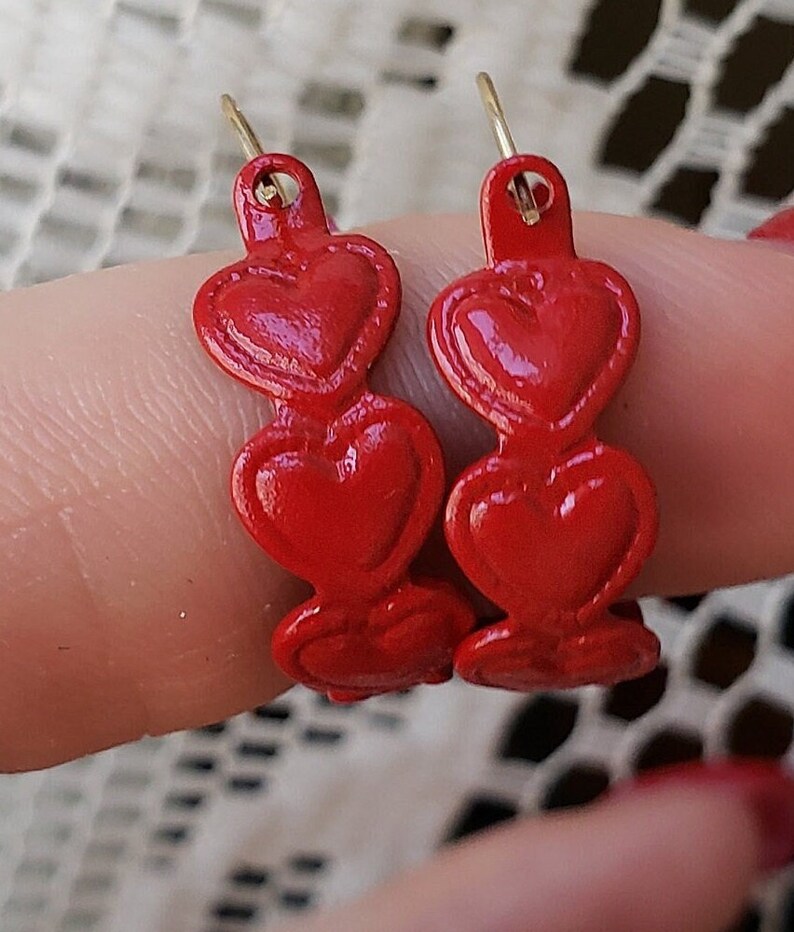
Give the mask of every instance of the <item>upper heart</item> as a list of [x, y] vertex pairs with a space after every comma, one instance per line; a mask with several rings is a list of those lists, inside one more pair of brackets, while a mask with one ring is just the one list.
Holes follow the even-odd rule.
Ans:
[[464, 364], [479, 382], [509, 406], [528, 409], [536, 417], [547, 423], [556, 423], [576, 409], [615, 354], [624, 324], [622, 308], [610, 290], [593, 286], [586, 281], [555, 281], [550, 277], [541, 290], [528, 278], [512, 287], [491, 288], [471, 295], [455, 306], [452, 322], [453, 340]]
[[202, 343], [215, 360], [234, 376], [276, 397], [287, 398], [298, 394], [310, 400], [321, 395], [347, 394], [364, 380], [367, 370], [388, 339], [399, 305], [399, 278], [391, 263], [357, 240], [326, 235], [311, 248], [288, 255], [251, 254], [248, 259], [220, 271], [202, 286], [194, 304], [194, 319]]
[[229, 332], [240, 347], [245, 348], [251, 357], [268, 366], [319, 378], [327, 378], [340, 366], [370, 315], [377, 297], [377, 278], [362, 257], [348, 253], [324, 253], [306, 268], [285, 275], [251, 274], [229, 284], [218, 298], [218, 308], [229, 320]]

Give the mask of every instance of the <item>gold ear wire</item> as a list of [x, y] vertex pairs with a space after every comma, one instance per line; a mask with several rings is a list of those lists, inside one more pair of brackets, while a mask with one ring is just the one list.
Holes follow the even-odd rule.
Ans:
[[[232, 96], [224, 93], [221, 97], [221, 108], [235, 131], [246, 159], [250, 160], [265, 153], [258, 137], [243, 113]], [[268, 203], [285, 203], [287, 198], [283, 187], [275, 176], [269, 175], [264, 175], [258, 187], [257, 194], [261, 199]]]
[[[499, 97], [492, 79], [488, 73], [480, 72], [475, 79], [490, 126], [502, 158], [507, 159], [517, 154], [517, 149]], [[522, 217], [527, 225], [535, 225], [541, 218], [541, 213], [531, 187], [524, 174], [517, 174], [511, 185]]]

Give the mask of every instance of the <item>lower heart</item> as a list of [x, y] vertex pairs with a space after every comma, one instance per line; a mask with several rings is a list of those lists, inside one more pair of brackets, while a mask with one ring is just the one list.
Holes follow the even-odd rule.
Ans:
[[659, 660], [659, 642], [655, 635], [643, 625], [641, 612], [636, 604], [614, 608], [592, 619], [589, 624], [557, 637], [525, 626], [510, 618], [485, 627], [466, 638], [458, 647], [455, 657], [456, 671], [465, 679], [478, 684], [523, 691], [571, 688], [592, 683], [607, 685], [640, 676], [651, 671]]
[[402, 427], [384, 422], [372, 423], [338, 449], [322, 448], [313, 452], [281, 452], [259, 467], [256, 484], [264, 531], [269, 535], [276, 534], [292, 555], [290, 565], [326, 566], [331, 574], [344, 576], [346, 570], [371, 571], [385, 562], [397, 547], [411, 516], [422, 483], [422, 465], [410, 437]]
[[[517, 478], [504, 485], [504, 472], [491, 478], [493, 491], [480, 487], [468, 505], [470, 541], [478, 558], [486, 564], [489, 578], [498, 577], [502, 585], [504, 598], [489, 590], [487, 594], [512, 611], [516, 603], [533, 612], [576, 610], [591, 601], [610, 581], [629, 551], [638, 529], [639, 516], [633, 492], [617, 475], [601, 473], [597, 465], [585, 464], [562, 472], [539, 490]], [[475, 576], [476, 566], [469, 570]]]
[[474, 617], [468, 605], [449, 584], [421, 579], [415, 583], [407, 582], [381, 596], [377, 602], [327, 603], [315, 597], [297, 608], [281, 622], [273, 634], [272, 656], [288, 675], [317, 689], [329, 690], [336, 699], [360, 699], [376, 693], [406, 688], [422, 682], [442, 682], [450, 677], [454, 650], [475, 625]]

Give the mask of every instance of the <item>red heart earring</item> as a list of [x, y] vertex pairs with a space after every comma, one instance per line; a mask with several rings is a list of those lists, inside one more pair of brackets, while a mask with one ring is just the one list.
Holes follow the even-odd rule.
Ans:
[[[639, 308], [626, 280], [604, 263], [579, 259], [574, 251], [568, 191], [558, 169], [540, 156], [518, 155], [491, 79], [483, 73], [477, 80], [504, 158], [486, 175], [481, 196], [481, 215], [488, 266], [453, 283], [436, 298], [428, 318], [428, 340], [439, 369], [455, 393], [498, 431], [498, 451], [477, 462], [458, 479], [447, 505], [445, 528], [451, 550], [470, 580], [507, 613], [506, 618], [470, 634], [455, 651], [456, 672], [476, 684], [522, 690], [571, 687], [588, 683], [608, 684], [642, 675], [658, 663], [659, 641], [643, 624], [637, 603], [616, 603], [653, 548], [658, 527], [654, 489], [642, 468], [626, 452], [605, 446], [593, 434], [593, 423], [622, 382], [634, 358], [639, 336]], [[526, 173], [541, 177], [545, 185], [532, 188]], [[536, 194], [545, 191], [545, 202], [539, 209]]]
[[[235, 180], [234, 203], [248, 255], [216, 273], [199, 289], [193, 309], [198, 338], [214, 361], [229, 374], [273, 400], [276, 418], [240, 450], [232, 471], [232, 501], [248, 533], [282, 566], [313, 583], [316, 594], [281, 621], [272, 638], [273, 657], [289, 676], [337, 701], [351, 701], [425, 682], [441, 682], [451, 675], [454, 648], [475, 624], [469, 607], [446, 582], [410, 579], [407, 569], [428, 534], [443, 497], [444, 471], [441, 450], [429, 423], [415, 410], [401, 401], [373, 394], [366, 385], [367, 372], [384, 347], [396, 322], [401, 296], [400, 279], [393, 260], [381, 246], [364, 236], [331, 234], [315, 180], [306, 165], [286, 155], [264, 155], [254, 133], [230, 97], [223, 103], [251, 158]], [[288, 174], [298, 185], [298, 194], [290, 204], [276, 182], [276, 173]]]

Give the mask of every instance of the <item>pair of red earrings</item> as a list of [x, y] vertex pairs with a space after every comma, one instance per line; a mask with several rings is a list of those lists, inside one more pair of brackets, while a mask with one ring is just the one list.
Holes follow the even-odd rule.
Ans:
[[[633, 458], [596, 440], [592, 424], [621, 383], [635, 356], [640, 316], [631, 288], [612, 268], [575, 256], [567, 188], [556, 166], [537, 156], [516, 155], [498, 98], [486, 75], [478, 81], [504, 156], [484, 180], [480, 206], [488, 265], [444, 289], [430, 308], [427, 337], [437, 365], [455, 394], [498, 431], [498, 449], [459, 476], [447, 503], [444, 528], [451, 551], [468, 578], [507, 615], [478, 626], [467, 601], [443, 580], [411, 578], [409, 568], [436, 518], [446, 487], [442, 454], [433, 430], [421, 414], [402, 401], [373, 394], [366, 376], [393, 331], [401, 299], [400, 277], [388, 252], [365, 236], [331, 233], [314, 178], [306, 166], [287, 155], [257, 155], [238, 173], [233, 198], [248, 255], [205, 281], [195, 299], [194, 320], [202, 345], [226, 372], [273, 399], [275, 420], [245, 445], [233, 463], [232, 498], [242, 522], [258, 544], [287, 569], [312, 583], [316, 594], [281, 621], [272, 638], [273, 657], [288, 675], [337, 701], [350, 701], [423, 683], [443, 682], [455, 671], [476, 684], [523, 690], [615, 682], [641, 675], [655, 666], [660, 648], [634, 603], [616, 603], [653, 548], [657, 524], [654, 487]], [[227, 111], [253, 154], [262, 150], [240, 111], [227, 99]], [[292, 177], [299, 191], [289, 204], [274, 178], [279, 173]], [[546, 201], [539, 209], [528, 173], [541, 177]]]

